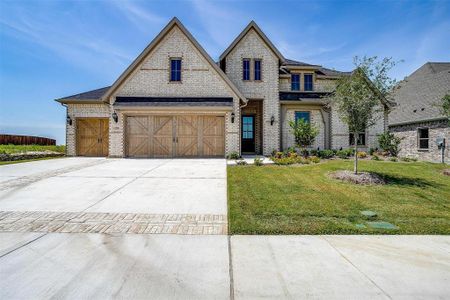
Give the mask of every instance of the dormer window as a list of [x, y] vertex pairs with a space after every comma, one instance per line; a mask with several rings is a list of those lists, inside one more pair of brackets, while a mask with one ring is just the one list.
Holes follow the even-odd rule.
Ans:
[[304, 91], [313, 91], [313, 74], [304, 74]]
[[243, 59], [243, 80], [246, 81], [250, 80], [250, 59]]
[[181, 58], [171, 58], [170, 61], [170, 81], [173, 82], [180, 82], [181, 80]]
[[300, 89], [300, 74], [292, 74], [291, 77], [291, 90], [294, 91], [299, 91]]

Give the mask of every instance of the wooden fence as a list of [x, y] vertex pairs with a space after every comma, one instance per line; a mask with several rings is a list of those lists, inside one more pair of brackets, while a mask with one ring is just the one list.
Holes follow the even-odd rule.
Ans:
[[0, 144], [4, 144], [25, 145], [56, 145], [56, 140], [42, 137], [33, 136], [11, 135], [4, 134], [0, 134]]

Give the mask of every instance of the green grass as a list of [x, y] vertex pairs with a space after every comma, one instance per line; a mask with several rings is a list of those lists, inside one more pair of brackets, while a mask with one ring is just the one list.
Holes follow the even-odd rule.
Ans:
[[65, 145], [46, 146], [34, 145], [15, 145], [9, 144], [7, 145], [0, 145], [0, 154], [8, 154], [25, 152], [32, 151], [53, 151], [63, 153], [65, 153]]
[[25, 160], [7, 161], [0, 161], [0, 166], [3, 165], [17, 164], [20, 163], [36, 161], [42, 160], [57, 159], [62, 157], [44, 157], [46, 158], [41, 158]]
[[[230, 232], [234, 234], [450, 234], [450, 177], [442, 174], [442, 170], [448, 166], [438, 164], [367, 161], [360, 161], [360, 170], [375, 172], [389, 181], [388, 185], [368, 186], [357, 185], [328, 178], [327, 172], [345, 169], [352, 170], [353, 161], [349, 160], [336, 160], [313, 165], [269, 166], [236, 166], [228, 167], [228, 193]], [[386, 221], [398, 226], [399, 230], [372, 229], [368, 227], [360, 228], [357, 224], [368, 225], [359, 213], [364, 209], [378, 212], [378, 221]]]

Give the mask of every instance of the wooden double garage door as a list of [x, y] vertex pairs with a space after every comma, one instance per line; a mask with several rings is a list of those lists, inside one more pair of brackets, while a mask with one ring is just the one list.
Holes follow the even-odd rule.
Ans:
[[157, 115], [149, 115], [147, 116], [128, 116], [126, 120], [126, 155], [129, 157], [211, 157], [224, 156], [225, 142], [225, 131], [224, 116], [188, 115], [177, 116]]

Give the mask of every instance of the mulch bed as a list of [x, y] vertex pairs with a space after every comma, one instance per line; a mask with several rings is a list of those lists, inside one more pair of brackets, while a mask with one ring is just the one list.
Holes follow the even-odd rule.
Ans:
[[444, 169], [443, 172], [444, 175], [450, 176], [450, 169]]
[[364, 172], [359, 172], [358, 174], [354, 174], [354, 172], [345, 170], [341, 171], [337, 171], [329, 173], [329, 175], [331, 178], [356, 184], [374, 184], [379, 185], [386, 184], [386, 181], [382, 178], [376, 174], [372, 173]]

